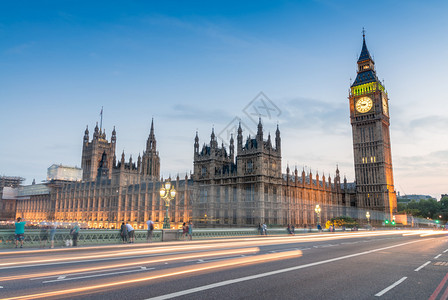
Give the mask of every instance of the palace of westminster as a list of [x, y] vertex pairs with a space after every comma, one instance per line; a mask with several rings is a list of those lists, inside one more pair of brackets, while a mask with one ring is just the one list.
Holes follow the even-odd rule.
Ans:
[[[245, 137], [240, 124], [235, 140], [231, 137], [228, 148], [219, 145], [213, 130], [209, 142], [200, 147], [198, 133], [194, 139], [193, 156], [194, 168], [192, 174], [169, 179], [177, 192], [169, 207], [169, 217], [173, 227], [191, 220], [197, 227], [230, 227], [255, 226], [261, 223], [283, 226], [287, 224], [314, 226], [318, 221], [315, 211], [316, 204], [321, 207], [320, 220], [325, 221], [338, 216], [362, 217], [369, 211], [373, 222], [389, 218], [396, 210], [396, 195], [394, 190], [389, 129], [389, 113], [387, 92], [377, 77], [374, 62], [370, 55], [363, 34], [363, 45], [358, 61], [357, 77], [350, 87], [349, 100], [354, 152], [355, 182], [349, 184], [345, 178], [341, 181], [340, 172], [337, 167], [333, 178], [287, 167], [286, 174], [282, 174], [281, 135], [278, 126], [273, 137], [264, 133], [260, 119], [255, 137]], [[85, 130], [83, 139], [81, 169], [54, 165], [48, 169], [48, 182], [24, 186], [20, 185], [22, 179], [16, 179], [15, 184], [0, 184], [0, 203], [10, 204], [14, 211], [12, 217], [21, 217], [30, 221], [78, 222], [93, 228], [118, 228], [123, 220], [141, 229], [150, 217], [155, 223], [157, 228], [161, 228], [165, 217], [165, 203], [160, 197], [159, 191], [164, 181], [160, 176], [161, 164], [157, 147], [154, 126], [152, 121], [145, 151], [134, 162], [131, 157], [126, 161], [124, 151], [120, 157], [116, 156], [116, 134], [115, 127], [109, 141], [103, 131], [96, 126], [91, 140], [89, 130]]]

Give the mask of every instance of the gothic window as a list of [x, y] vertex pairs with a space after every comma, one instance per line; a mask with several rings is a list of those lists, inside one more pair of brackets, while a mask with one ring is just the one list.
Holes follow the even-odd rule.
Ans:
[[205, 188], [201, 188], [200, 193], [200, 203], [206, 203], [207, 201], [207, 190]]
[[251, 202], [253, 202], [255, 199], [255, 190], [253, 185], [248, 185], [246, 188], [246, 201]]
[[275, 186], [273, 189], [273, 202], [277, 202], [277, 189]]
[[233, 202], [237, 202], [237, 187], [234, 187], [233, 190]]
[[202, 176], [206, 176], [207, 173], [207, 169], [204, 165], [201, 170], [201, 174]]
[[221, 202], [221, 191], [220, 187], [217, 187], [216, 190], [216, 202], [219, 203]]
[[253, 171], [253, 164], [252, 160], [249, 160], [247, 163], [246, 169], [247, 173], [252, 173]]

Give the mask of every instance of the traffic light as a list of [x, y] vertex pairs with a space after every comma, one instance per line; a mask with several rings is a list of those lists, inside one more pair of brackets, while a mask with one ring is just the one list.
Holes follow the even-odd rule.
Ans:
[[395, 221], [393, 219], [392, 224], [393, 225], [395, 225]]
[[389, 220], [386, 219], [385, 222], [385, 224], [389, 224]]
[[438, 224], [439, 222], [439, 220], [434, 221]]

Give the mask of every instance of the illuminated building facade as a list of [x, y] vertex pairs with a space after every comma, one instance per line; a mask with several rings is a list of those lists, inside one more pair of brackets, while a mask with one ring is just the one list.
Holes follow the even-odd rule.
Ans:
[[[384, 86], [377, 78], [373, 61], [367, 49], [365, 39], [358, 63], [358, 75], [350, 90], [350, 116], [352, 125], [356, 183], [341, 182], [340, 172], [338, 167], [332, 177], [313, 173], [309, 171], [286, 168], [286, 173], [282, 173], [281, 136], [278, 125], [273, 139], [269, 134], [266, 139], [260, 119], [256, 136], [243, 138], [242, 127], [238, 128], [236, 140], [231, 136], [228, 149], [223, 145], [219, 146], [217, 138], [212, 130], [210, 142], [200, 147], [198, 132], [194, 138], [193, 157], [194, 170], [192, 174], [174, 179], [173, 184], [177, 192], [175, 199], [171, 202], [169, 210], [171, 225], [175, 227], [191, 220], [199, 227], [213, 226], [220, 227], [256, 226], [260, 223], [284, 226], [288, 224], [314, 226], [318, 221], [314, 210], [317, 204], [321, 207], [320, 220], [325, 221], [337, 216], [365, 217], [365, 210], [371, 211], [371, 221], [384, 219], [384, 213], [390, 214], [396, 210], [396, 200], [393, 181], [389, 128], [388, 98]], [[124, 151], [118, 161], [115, 153], [116, 133], [114, 127], [110, 142], [96, 125], [91, 142], [88, 129], [84, 132], [82, 157], [83, 181], [71, 182], [54, 179], [46, 183], [40, 194], [18, 193], [17, 215], [33, 221], [79, 222], [95, 228], [118, 228], [122, 221], [128, 221], [136, 228], [143, 228], [149, 217], [155, 222], [157, 228], [161, 228], [165, 215], [165, 205], [159, 193], [163, 180], [160, 176], [160, 160], [152, 121], [143, 157], [139, 155], [136, 162], [130, 157], [126, 162]]]
[[310, 171], [307, 175], [303, 169], [300, 175], [297, 168], [291, 173], [288, 165], [286, 174], [282, 174], [281, 143], [280, 131], [277, 126], [274, 142], [270, 135], [264, 140], [263, 126], [260, 118], [255, 138], [247, 137], [244, 141], [241, 124], [238, 129], [235, 154], [235, 142], [232, 135], [229, 144], [229, 152], [223, 145], [219, 148], [216, 136], [212, 130], [210, 144], [204, 144], [200, 151], [199, 144], [199, 138], [196, 133], [194, 148], [194, 172], [193, 177], [194, 187], [193, 218], [201, 223], [213, 224], [218, 226], [235, 225], [255, 226], [259, 223], [263, 223], [280, 225], [293, 224], [301, 226], [307, 224], [315, 224], [317, 220], [313, 210], [317, 203], [324, 207], [322, 217], [326, 219], [340, 215], [346, 212], [345, 194], [341, 188], [340, 176], [338, 168], [333, 182], [330, 177], [314, 175]]
[[350, 105], [350, 115], [352, 127], [357, 201], [357, 207], [385, 212], [391, 218], [397, 207], [396, 195], [394, 187], [390, 137], [389, 128], [390, 124], [389, 109], [389, 101], [386, 89], [377, 77], [375, 69], [375, 64], [367, 48], [364, 33], [363, 36], [363, 44], [360, 56], [357, 62], [358, 67], [357, 76], [350, 89], [349, 101]]

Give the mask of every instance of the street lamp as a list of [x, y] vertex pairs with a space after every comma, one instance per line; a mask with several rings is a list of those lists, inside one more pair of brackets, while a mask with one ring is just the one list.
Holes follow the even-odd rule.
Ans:
[[366, 215], [366, 216], [368, 223], [369, 226], [370, 224], [370, 214], [367, 210]]
[[175, 191], [174, 186], [171, 185], [171, 183], [169, 179], [164, 183], [162, 183], [162, 186], [160, 190], [160, 197], [165, 201], [166, 211], [163, 227], [165, 229], [169, 229], [170, 227], [170, 221], [168, 213], [170, 202], [172, 200], [173, 200], [176, 194], [176, 189]]
[[321, 208], [318, 203], [315, 208], [315, 213], [317, 214], [317, 218], [318, 224], [320, 224], [320, 220], [319, 216], [321, 211]]

